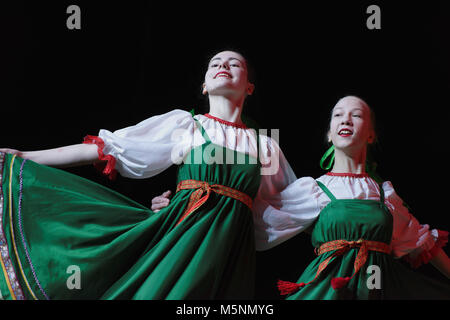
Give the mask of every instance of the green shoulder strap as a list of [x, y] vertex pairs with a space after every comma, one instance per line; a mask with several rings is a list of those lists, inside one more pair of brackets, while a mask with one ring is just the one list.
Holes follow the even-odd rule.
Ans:
[[203, 137], [206, 141], [207, 142], [211, 142], [211, 141], [206, 131], [202, 126], [198, 120], [194, 118], [195, 113], [193, 108], [190, 112], [192, 116], [196, 123], [197, 127], [198, 128], [199, 128], [201, 133]]
[[317, 180], [316, 181], [319, 186], [332, 201], [335, 201], [336, 199], [335, 197], [330, 191], [324, 184]]

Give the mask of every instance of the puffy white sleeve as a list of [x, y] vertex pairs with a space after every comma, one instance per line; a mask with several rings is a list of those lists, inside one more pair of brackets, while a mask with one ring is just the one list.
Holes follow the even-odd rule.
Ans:
[[399, 258], [402, 257], [407, 261], [415, 268], [430, 261], [441, 247], [445, 246], [448, 240], [448, 232], [435, 229], [430, 229], [429, 225], [425, 224], [420, 224], [418, 220], [411, 214], [401, 198], [397, 195], [390, 181], [383, 183], [383, 187], [385, 194], [385, 202], [393, 216], [393, 232], [391, 244], [393, 255]]
[[153, 116], [135, 125], [120, 129], [113, 132], [103, 129], [100, 130], [98, 136], [86, 136], [84, 143], [95, 143], [98, 145], [99, 159], [108, 161], [103, 172], [106, 174], [113, 174], [115, 170], [125, 177], [140, 179], [154, 176], [176, 163], [180, 163], [183, 157], [191, 146], [195, 123], [190, 113], [179, 109], [176, 109], [165, 114]]
[[[310, 177], [301, 178], [297, 180], [294, 172], [276, 143], [273, 140], [266, 145], [262, 139], [261, 144], [262, 155], [260, 154], [264, 166], [267, 170], [262, 169], [261, 184], [252, 208], [254, 220], [256, 249], [260, 251], [269, 249], [293, 237], [297, 234], [305, 230], [314, 223], [320, 212], [319, 203], [320, 188], [314, 179]], [[273, 165], [273, 169], [268, 167]]]

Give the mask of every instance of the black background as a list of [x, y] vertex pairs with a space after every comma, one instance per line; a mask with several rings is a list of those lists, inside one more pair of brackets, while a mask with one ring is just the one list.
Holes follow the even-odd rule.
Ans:
[[[183, 2], [74, 1], [31, 1], [2, 6], [0, 23], [1, 45], [0, 147], [35, 150], [80, 143], [86, 134], [96, 135], [101, 127], [113, 131], [176, 108], [204, 113], [207, 101], [199, 94], [208, 59], [213, 53], [232, 47], [245, 55], [256, 72], [256, 91], [247, 101], [245, 114], [264, 128], [280, 130], [280, 146], [297, 175], [318, 177], [324, 173], [317, 164], [326, 148], [324, 141], [330, 110], [340, 97], [350, 94], [358, 95], [367, 101], [377, 115], [379, 141], [376, 154], [380, 175], [393, 183], [398, 193], [409, 205], [418, 221], [443, 230], [449, 230], [447, 147], [449, 134], [450, 50], [449, 46], [450, 12], [444, 2], [378, 1], [323, 1], [311, 3], [280, 1], [236, 2]], [[313, 255], [308, 235], [301, 234], [276, 248], [258, 255], [257, 298], [278, 299], [274, 285], [276, 279], [296, 280]], [[133, 180], [120, 177], [111, 183], [89, 166], [67, 170], [108, 186], [148, 206], [153, 197], [175, 186], [175, 166], [148, 180]], [[81, 30], [68, 30], [66, 9], [71, 3], [81, 7]], [[366, 9], [372, 3], [381, 7], [381, 30], [368, 30]], [[434, 269], [424, 266], [421, 271], [441, 279]]]

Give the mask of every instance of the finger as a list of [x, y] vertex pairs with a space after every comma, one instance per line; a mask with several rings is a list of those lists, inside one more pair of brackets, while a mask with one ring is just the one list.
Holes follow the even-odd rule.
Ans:
[[157, 204], [153, 204], [151, 207], [151, 208], [153, 211], [158, 210], [162, 208], [163, 207]]
[[170, 202], [170, 200], [165, 198], [164, 201], [163, 201], [159, 204], [164, 207], [168, 206]]
[[12, 149], [8, 148], [2, 148], [1, 147], [0, 152], [11, 154], [13, 154], [17, 153], [17, 150]]
[[157, 203], [153, 203], [152, 205], [152, 209], [154, 206], [154, 208], [159, 209], [166, 207], [170, 202], [169, 200], [164, 198], [164, 201], [161, 201]]
[[161, 209], [166, 207], [168, 206], [164, 203], [159, 203], [154, 205], [155, 209]]
[[162, 197], [168, 198], [169, 196], [170, 198], [171, 192], [172, 194], [171, 190], [169, 190], [165, 192], [162, 194]]
[[162, 197], [162, 196], [158, 196], [152, 199], [152, 203], [155, 203], [156, 204], [161, 202], [165, 199], [167, 199]]
[[166, 203], [168, 203], [170, 200], [167, 198], [161, 197], [163, 196], [160, 196], [153, 198], [152, 201], [153, 204]]

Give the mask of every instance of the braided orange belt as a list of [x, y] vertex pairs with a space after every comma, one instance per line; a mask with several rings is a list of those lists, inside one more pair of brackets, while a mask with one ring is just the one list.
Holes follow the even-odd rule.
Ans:
[[[177, 223], [177, 225], [189, 215], [197, 209], [206, 202], [210, 195], [211, 191], [240, 201], [246, 205], [251, 209], [252, 207], [252, 201], [251, 197], [244, 193], [233, 188], [217, 184], [210, 184], [204, 181], [192, 180], [184, 180], [178, 183], [177, 192], [181, 190], [188, 189], [197, 189], [191, 195], [187, 206], [181, 218]], [[203, 195], [206, 191], [206, 193], [203, 197]]]
[[335, 250], [335, 252], [322, 262], [320, 264], [313, 280], [307, 283], [295, 283], [279, 280], [278, 282], [278, 286], [281, 295], [285, 295], [290, 294], [307, 285], [315, 281], [320, 274], [328, 265], [331, 260], [336, 257], [342, 255], [351, 249], [360, 247], [354, 263], [354, 274], [350, 277], [339, 277], [331, 279], [331, 285], [334, 289], [338, 289], [344, 287], [362, 267], [366, 263], [368, 255], [368, 251], [375, 251], [389, 254], [391, 252], [391, 248], [388, 244], [381, 242], [360, 239], [356, 241], [336, 240], [324, 243], [320, 247], [315, 249], [315, 253], [318, 255]]

